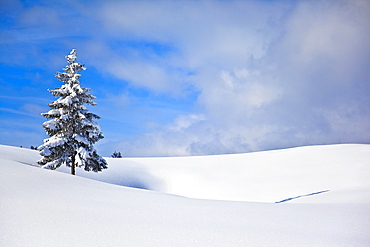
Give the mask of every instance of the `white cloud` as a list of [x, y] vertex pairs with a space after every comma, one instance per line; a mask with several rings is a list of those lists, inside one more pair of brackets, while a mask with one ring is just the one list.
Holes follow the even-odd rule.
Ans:
[[[278, 34], [271, 28], [271, 22], [276, 22], [279, 18], [280, 13], [276, 11], [285, 7], [273, 3], [269, 4], [254, 2], [243, 4], [238, 1], [223, 2], [219, 1], [180, 1], [176, 2], [166, 1], [157, 2], [145, 1], [137, 2], [108, 2], [104, 4], [100, 17], [110, 36], [123, 41], [131, 40], [137, 40], [168, 45], [173, 48], [166, 57], [161, 57], [155, 61], [148, 61], [146, 57], [141, 57], [134, 61], [130, 59], [125, 63], [116, 63], [118, 67], [122, 67], [121, 71], [131, 71], [134, 76], [127, 75], [129, 72], [123, 73], [119, 76], [130, 79], [134, 83], [140, 85], [146, 85], [147, 78], [134, 78], [143, 74], [129, 65], [141, 67], [148, 70], [148, 78], [153, 78], [153, 84], [163, 89], [165, 87], [170, 88], [180, 80], [187, 80], [183, 74], [174, 74], [170, 72], [177, 69], [200, 73], [207, 66], [215, 67], [220, 70], [233, 69], [248, 60], [250, 56], [257, 58], [264, 56], [269, 43]], [[132, 55], [111, 49], [107, 45], [106, 50], [119, 56], [121, 60]], [[148, 51], [145, 56], [153, 56]], [[115, 67], [112, 71], [120, 71]]]
[[[277, 7], [275, 12], [261, 10], [265, 3], [259, 2], [232, 2], [227, 5], [223, 2], [213, 2], [206, 7], [202, 5], [190, 14], [193, 2], [182, 8], [170, 10], [174, 3], [156, 7], [147, 20], [141, 19], [130, 29], [129, 22], [125, 22], [125, 28], [136, 31], [135, 35], [145, 38], [174, 43], [178, 50], [176, 65], [197, 71], [188, 78], [199, 91], [195, 112], [178, 118], [172, 125], [154, 130], [149, 136], [153, 154], [165, 155], [164, 150], [174, 149], [175, 155], [237, 152], [302, 145], [343, 142], [367, 139], [359, 137], [370, 123], [365, 114], [369, 114], [367, 96], [370, 91], [368, 84], [369, 76], [367, 68], [369, 64], [369, 4], [364, 1], [318, 1], [312, 2], [302, 1], [287, 8], [286, 3], [275, 3], [271, 6]], [[352, 114], [343, 114], [339, 107], [345, 104], [350, 99], [359, 110]], [[239, 14], [246, 9], [251, 16]], [[194, 116], [202, 116], [201, 121], [194, 120]], [[152, 26], [158, 33], [148, 31]], [[163, 20], [172, 20], [171, 25]], [[202, 9], [205, 15], [199, 15]], [[155, 14], [160, 12], [161, 18]], [[358, 130], [349, 126], [357, 126]], [[188, 17], [186, 22], [181, 21]]]
[[204, 117], [203, 115], [192, 114], [185, 116], [181, 115], [177, 117], [173, 123], [173, 124], [170, 125], [168, 129], [171, 131], [177, 132], [180, 131], [184, 131], [196, 123], [197, 123], [206, 119]]

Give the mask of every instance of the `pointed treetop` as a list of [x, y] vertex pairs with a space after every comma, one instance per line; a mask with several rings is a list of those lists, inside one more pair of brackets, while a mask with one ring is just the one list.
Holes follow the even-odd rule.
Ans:
[[70, 64], [74, 63], [77, 57], [77, 54], [76, 49], [72, 49], [72, 52], [71, 50], [70, 55], [65, 56], [68, 61], [69, 65]]

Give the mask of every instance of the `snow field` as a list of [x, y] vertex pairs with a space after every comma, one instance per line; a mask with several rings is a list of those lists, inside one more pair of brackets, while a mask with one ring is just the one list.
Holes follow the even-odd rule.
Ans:
[[[369, 169], [369, 145], [334, 145], [272, 151], [248, 154], [218, 156], [130, 159], [108, 159], [109, 168], [96, 176], [102, 175], [101, 181], [130, 182], [137, 185], [139, 180], [149, 187], [157, 187], [158, 192], [125, 187], [38, 168], [31, 165], [39, 158], [38, 153], [32, 150], [4, 146], [0, 146], [0, 164], [2, 171], [0, 175], [0, 246], [368, 246], [370, 239], [368, 232], [370, 228], [370, 210], [368, 198], [368, 183], [365, 179]], [[240, 185], [253, 185], [258, 179], [262, 179], [251, 191], [259, 190], [267, 201], [275, 201], [274, 192], [287, 188], [298, 193], [313, 192], [320, 187], [330, 185], [329, 192], [302, 198], [279, 204], [274, 203], [221, 200], [220, 196]], [[195, 195], [195, 186], [207, 186], [201, 191], [205, 195], [208, 189], [215, 185], [217, 180], [222, 184], [216, 186], [214, 190], [229, 186], [221, 193], [212, 195], [216, 200], [193, 199], [163, 193], [166, 189]], [[311, 164], [312, 171], [306, 168], [307, 177], [296, 178], [298, 168], [289, 172], [283, 169], [291, 167], [298, 160]], [[278, 166], [283, 159], [287, 162], [272, 171], [263, 170], [271, 167], [262, 161], [277, 161], [270, 166]], [[282, 196], [293, 197], [298, 195], [283, 191], [275, 198]], [[258, 161], [262, 167], [257, 168], [251, 165], [252, 161]], [[80, 168], [76, 174], [83, 175], [88, 174], [93, 178], [93, 173], [83, 173]], [[320, 159], [324, 161], [321, 166], [312, 162]], [[195, 175], [193, 181], [188, 181], [189, 174]], [[247, 184], [240, 181], [255, 178]], [[297, 184], [288, 186], [281, 181]], [[351, 196], [351, 191], [356, 191], [356, 197]], [[264, 185], [262, 181], [270, 182], [270, 186]], [[243, 194], [238, 198], [249, 199]], [[184, 172], [183, 179], [176, 180]], [[308, 199], [310, 203], [298, 203]], [[257, 199], [256, 192], [250, 196]], [[118, 174], [125, 170], [127, 175]], [[136, 175], [131, 181], [129, 175]], [[311, 174], [315, 175], [316, 179], [312, 180]], [[247, 174], [247, 168], [253, 170]], [[276, 187], [278, 180], [281, 185]], [[339, 175], [341, 178], [331, 178]]]

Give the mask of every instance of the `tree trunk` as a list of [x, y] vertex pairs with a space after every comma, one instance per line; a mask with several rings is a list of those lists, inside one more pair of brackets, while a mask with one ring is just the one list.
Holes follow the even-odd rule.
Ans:
[[76, 171], [75, 156], [76, 155], [75, 152], [72, 156], [72, 159], [71, 172], [72, 175], [75, 175]]

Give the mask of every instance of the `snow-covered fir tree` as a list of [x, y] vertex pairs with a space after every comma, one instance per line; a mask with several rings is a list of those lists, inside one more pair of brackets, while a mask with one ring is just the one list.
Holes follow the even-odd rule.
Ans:
[[43, 126], [50, 138], [45, 139], [43, 144], [38, 149], [42, 157], [37, 163], [49, 169], [55, 169], [63, 165], [71, 167], [71, 174], [75, 175], [76, 167], [84, 167], [84, 170], [97, 172], [107, 168], [107, 162], [100, 156], [97, 153], [92, 145], [104, 137], [100, 130], [99, 125], [92, 119], [99, 119], [100, 117], [88, 111], [84, 104], [96, 105], [93, 99], [97, 98], [91, 94], [89, 89], [81, 86], [79, 80], [80, 75], [78, 72], [86, 69], [84, 65], [76, 62], [76, 49], [73, 49], [66, 57], [68, 64], [62, 73], [58, 71], [55, 76], [58, 80], [64, 83], [61, 87], [54, 90], [49, 90], [54, 96], [60, 98], [48, 105], [52, 109], [45, 113], [40, 114], [50, 120], [43, 123]]
[[122, 158], [121, 152], [116, 152], [116, 151], [110, 156], [113, 158]]

